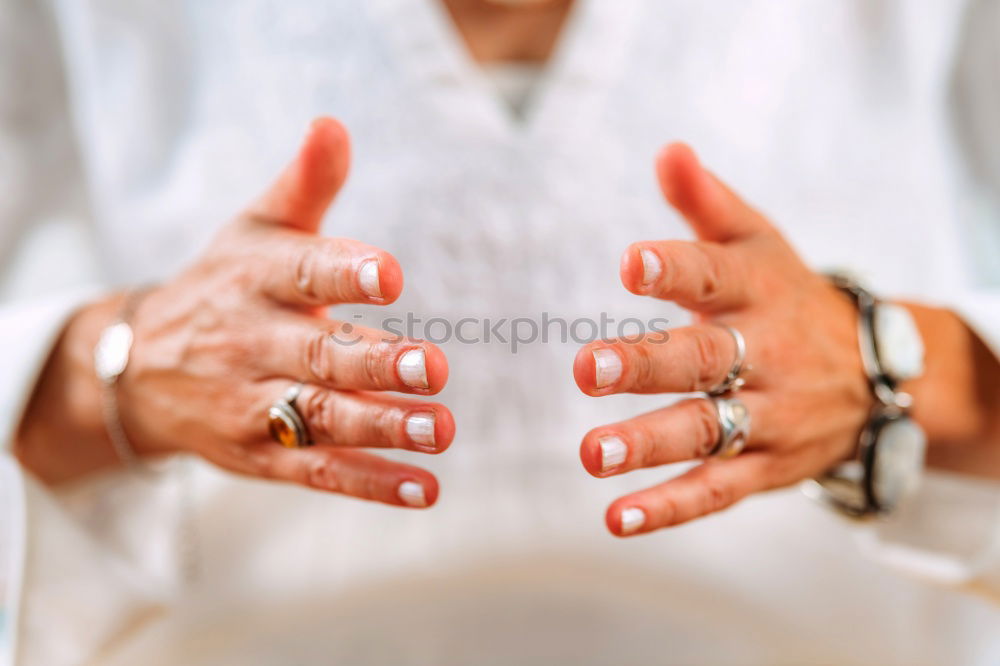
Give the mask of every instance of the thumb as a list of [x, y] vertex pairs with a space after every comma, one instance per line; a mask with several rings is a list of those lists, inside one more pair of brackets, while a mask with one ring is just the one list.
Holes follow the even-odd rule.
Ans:
[[662, 192], [671, 205], [680, 212], [701, 240], [725, 242], [750, 236], [770, 228], [769, 222], [759, 213], [743, 201], [711, 173], [704, 169], [692, 149], [683, 143], [673, 143], [666, 146], [657, 157], [656, 166], [657, 175]]
[[350, 146], [347, 131], [337, 120], [326, 116], [314, 120], [294, 161], [285, 169], [274, 183], [250, 209], [251, 216], [271, 223], [295, 228], [309, 232], [316, 232], [328, 207], [346, 179], [350, 158]]

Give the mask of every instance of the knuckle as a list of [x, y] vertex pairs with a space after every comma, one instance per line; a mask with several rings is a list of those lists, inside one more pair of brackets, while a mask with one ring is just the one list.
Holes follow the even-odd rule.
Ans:
[[378, 409], [366, 420], [367, 426], [367, 441], [374, 443], [385, 443], [398, 448], [408, 448], [410, 443], [409, 438], [405, 431], [405, 410], [396, 408]]
[[699, 283], [697, 297], [699, 301], [705, 304], [710, 304], [718, 300], [721, 294], [724, 271], [722, 253], [715, 248], [710, 249], [703, 245], [697, 245], [698, 249], [702, 256], [703, 264], [703, 270], [702, 279]]
[[298, 291], [302, 298], [310, 302], [320, 302], [320, 297], [316, 277], [318, 273], [319, 261], [318, 251], [311, 247], [307, 249], [302, 249], [297, 255], [293, 265], [294, 288]]
[[698, 390], [707, 388], [717, 385], [723, 378], [725, 372], [723, 362], [724, 354], [719, 336], [704, 330], [699, 330], [694, 336], [697, 371], [695, 377], [696, 384], [690, 390]]
[[339, 476], [335, 467], [324, 457], [317, 456], [310, 459], [304, 463], [304, 477], [302, 481], [304, 485], [329, 491], [338, 492], [341, 490], [339, 480]]
[[302, 404], [302, 415], [314, 438], [321, 437], [330, 441], [330, 443], [336, 444], [335, 425], [339, 418], [339, 408], [338, 401], [334, 393], [318, 390], [312, 393]]
[[693, 424], [696, 438], [696, 450], [699, 457], [704, 457], [710, 454], [715, 447], [718, 437], [718, 418], [714, 407], [711, 401], [706, 399], [701, 399], [696, 402]]
[[662, 517], [662, 522], [664, 526], [672, 525], [680, 521], [681, 517], [679, 511], [679, 507], [675, 499], [670, 496], [664, 496], [659, 503], [659, 512]]
[[329, 343], [330, 333], [324, 330], [320, 330], [313, 333], [304, 347], [305, 360], [304, 364], [311, 376], [316, 380], [323, 383], [335, 383], [338, 375]]
[[655, 379], [655, 359], [649, 347], [642, 344], [637, 345], [618, 345], [618, 353], [628, 358], [635, 388], [653, 387]]
[[361, 370], [363, 378], [367, 385], [379, 388], [384, 388], [390, 385], [389, 377], [386, 370], [391, 358], [391, 351], [385, 343], [377, 343], [368, 346], [364, 353]]
[[715, 479], [706, 479], [704, 489], [704, 513], [707, 514], [716, 512], [726, 508], [733, 504], [735, 497], [733, 490], [730, 486]]
[[636, 424], [628, 434], [628, 441], [636, 451], [638, 464], [642, 467], [650, 467], [662, 463], [664, 456], [659, 449], [659, 439], [656, 432], [649, 426], [645, 424]]

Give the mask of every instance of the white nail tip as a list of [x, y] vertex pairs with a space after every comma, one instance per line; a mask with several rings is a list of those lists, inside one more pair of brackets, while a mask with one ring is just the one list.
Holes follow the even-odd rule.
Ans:
[[599, 444], [601, 449], [602, 463], [601, 471], [606, 472], [620, 466], [626, 459], [628, 450], [626, 445], [619, 437], [613, 436], [599, 438]]
[[382, 296], [380, 286], [379, 269], [378, 260], [372, 259], [363, 263], [358, 272], [359, 285], [364, 293], [369, 296], [379, 298]]
[[657, 254], [647, 249], [642, 249], [640, 253], [643, 266], [643, 285], [651, 285], [658, 279], [662, 272], [662, 262]]
[[632, 534], [641, 528], [644, 524], [646, 520], [646, 516], [643, 510], [635, 507], [623, 509], [620, 515], [621, 529], [621, 534]]
[[404, 481], [398, 486], [397, 493], [402, 502], [411, 507], [426, 507], [427, 505], [424, 490], [421, 484], [411, 481]]
[[414, 443], [425, 446], [431, 447], [435, 447], [435, 415], [432, 413], [418, 413], [408, 417], [406, 421], [406, 431], [408, 436]]
[[622, 363], [621, 359], [617, 353], [610, 349], [599, 349], [592, 352], [595, 362], [595, 382], [597, 388], [603, 388], [612, 385], [621, 377], [622, 371]]
[[397, 362], [397, 368], [400, 379], [408, 386], [416, 388], [429, 388], [426, 371], [425, 354], [424, 349], [411, 349], [400, 356]]

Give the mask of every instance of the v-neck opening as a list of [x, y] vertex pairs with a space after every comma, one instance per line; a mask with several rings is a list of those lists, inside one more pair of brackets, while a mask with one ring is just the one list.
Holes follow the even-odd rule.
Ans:
[[575, 16], [585, 0], [577, 0], [568, 11], [547, 61], [538, 64], [540, 68], [531, 99], [519, 115], [511, 109], [501, 93], [494, 86], [485, 70], [486, 65], [476, 60], [455, 20], [441, 0], [431, 0], [432, 6], [428, 6], [436, 15], [440, 47], [462, 72], [464, 78], [472, 89], [483, 98], [483, 102], [500, 123], [510, 131], [520, 132], [528, 130], [533, 123], [537, 108], [544, 100], [551, 76], [566, 50]]
[[550, 56], [543, 66], [531, 101], [522, 117], [517, 117], [491, 83], [481, 64], [474, 59], [458, 27], [441, 0], [370, 0], [370, 7], [387, 29], [405, 66], [415, 75], [421, 85], [440, 83], [447, 80], [457, 85], [462, 103], [468, 105], [469, 111], [478, 113], [499, 131], [511, 135], [532, 134], [545, 125], [569, 113], [573, 116], [571, 124], [582, 122], [593, 110], [598, 97], [607, 92], [605, 85], [621, 65], [621, 56], [627, 44], [638, 0], [576, 0], [564, 22]]
[[[435, 0], [445, 23], [444, 30], [449, 33], [448, 38], [442, 40], [448, 45], [452, 46], [456, 56], [482, 91], [490, 96], [499, 113], [505, 117], [508, 124], [519, 129], [524, 129], [532, 123], [536, 108], [545, 97], [546, 89], [551, 76], [569, 47], [574, 20], [586, 0], [576, 0], [569, 8], [561, 23], [548, 57], [544, 61], [532, 62], [503, 61], [480, 62], [474, 57], [473, 52], [454, 17], [441, 0]], [[532, 66], [537, 68], [536, 78], [532, 85], [530, 96], [520, 110], [513, 108], [491, 78], [489, 68], [499, 68], [512, 66]]]

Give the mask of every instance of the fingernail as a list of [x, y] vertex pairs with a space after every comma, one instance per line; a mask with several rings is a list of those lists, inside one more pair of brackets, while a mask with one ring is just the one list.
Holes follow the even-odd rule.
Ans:
[[436, 446], [435, 437], [435, 414], [431, 412], [411, 414], [407, 419], [405, 426], [407, 434], [412, 441], [417, 444], [432, 448]]
[[620, 515], [621, 529], [621, 534], [632, 534], [641, 528], [644, 524], [646, 520], [646, 515], [642, 509], [634, 507], [623, 509]]
[[658, 255], [652, 251], [647, 249], [642, 249], [640, 252], [643, 268], [643, 275], [642, 282], [644, 286], [652, 285], [658, 279], [662, 272], [662, 262]]
[[427, 503], [422, 485], [416, 482], [410, 481], [404, 481], [399, 486], [397, 490], [398, 496], [402, 502], [411, 507], [426, 507]]
[[358, 272], [359, 285], [364, 293], [371, 297], [379, 298], [382, 296], [380, 287], [378, 259], [371, 259], [363, 263]]
[[397, 368], [399, 376], [403, 383], [414, 388], [429, 388], [426, 372], [425, 353], [423, 349], [411, 349], [400, 356], [397, 362]]
[[620, 378], [622, 371], [622, 364], [620, 356], [613, 350], [604, 348], [592, 351], [595, 362], [595, 382], [597, 388], [603, 388], [612, 385]]
[[626, 459], [628, 450], [626, 445], [618, 436], [607, 436], [599, 439], [602, 463], [601, 471], [606, 472], [620, 466]]

